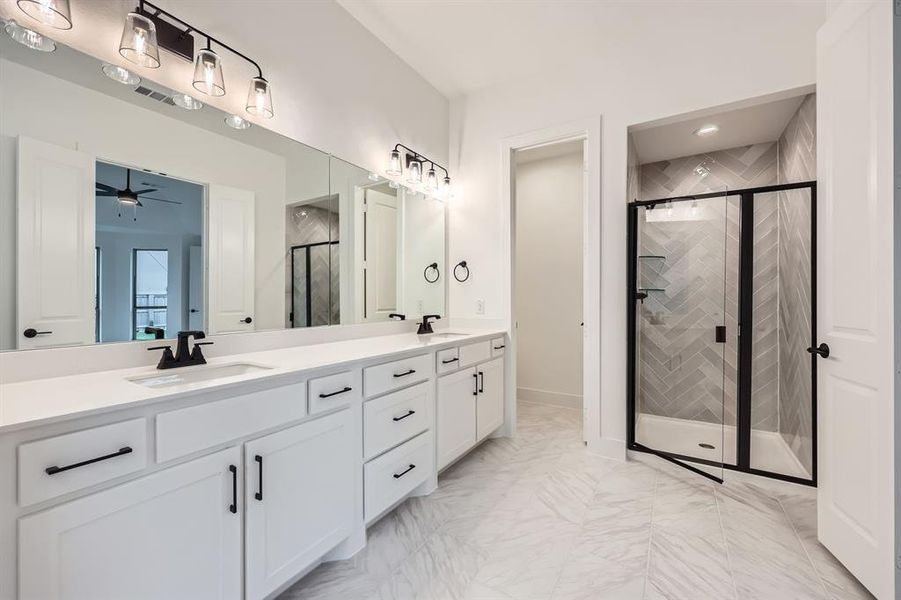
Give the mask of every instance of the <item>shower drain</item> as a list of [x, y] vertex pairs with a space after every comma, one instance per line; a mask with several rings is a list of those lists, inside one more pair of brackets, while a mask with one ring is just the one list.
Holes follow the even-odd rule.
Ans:
[[698, 446], [705, 449], [715, 449], [715, 446], [707, 443], [699, 443]]

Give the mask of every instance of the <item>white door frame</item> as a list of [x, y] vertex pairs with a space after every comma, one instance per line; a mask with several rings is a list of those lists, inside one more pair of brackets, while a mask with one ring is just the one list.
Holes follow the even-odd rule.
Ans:
[[516, 435], [516, 366], [517, 344], [514, 298], [515, 280], [515, 166], [512, 158], [515, 151], [556, 143], [581, 139], [585, 140], [583, 160], [587, 168], [583, 180], [583, 266], [583, 403], [583, 438], [591, 451], [601, 452], [600, 389], [601, 340], [600, 336], [601, 248], [601, 117], [597, 116], [501, 139], [501, 167], [503, 246], [502, 276], [504, 281], [503, 298], [508, 317], [506, 326], [510, 340], [505, 387], [506, 416], [503, 431], [505, 435]]

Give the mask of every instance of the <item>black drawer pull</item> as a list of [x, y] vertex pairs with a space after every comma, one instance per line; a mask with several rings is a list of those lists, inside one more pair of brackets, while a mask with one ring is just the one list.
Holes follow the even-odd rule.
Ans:
[[237, 467], [234, 465], [229, 465], [229, 470], [232, 474], [232, 491], [233, 495], [232, 502], [229, 506], [229, 511], [234, 514], [237, 513]]
[[505, 345], [501, 345], [499, 346], [493, 346], [494, 350], [498, 350], [506, 348], [505, 347]]
[[53, 475], [62, 472], [74, 469], [127, 454], [133, 452], [133, 448], [126, 446], [113, 453], [87, 460], [61, 467], [57, 466], [52, 466], [45, 469], [46, 475]]
[[397, 422], [415, 414], [415, 411], [411, 409], [405, 414], [401, 416], [393, 418], [393, 421]]
[[327, 398], [352, 391], [352, 387], [347, 386], [342, 389], [334, 392], [328, 393], [320, 393], [318, 398]]
[[455, 362], [456, 362], [460, 359], [458, 357], [455, 357], [453, 358], [440, 361], [443, 363], [441, 364], [449, 364]]
[[396, 378], [404, 377], [415, 373], [416, 371], [413, 369], [411, 369], [407, 371], [402, 373], [397, 374], [393, 374], [393, 377]]
[[398, 474], [398, 473], [393, 474], [394, 479], [398, 479], [402, 477], [408, 473], [416, 467], [416, 465], [414, 464], [410, 464], [407, 469]]
[[261, 501], [263, 500], [263, 457], [260, 455], [255, 455], [254, 459], [258, 464], [258, 490], [254, 496], [256, 500]]

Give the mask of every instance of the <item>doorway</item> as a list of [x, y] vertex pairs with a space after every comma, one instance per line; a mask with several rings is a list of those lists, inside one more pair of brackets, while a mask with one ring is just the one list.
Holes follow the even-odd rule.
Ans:
[[583, 407], [583, 213], [585, 190], [584, 139], [576, 139], [514, 150], [511, 163], [514, 168], [513, 253], [514, 270], [513, 299], [514, 324], [516, 336], [516, 398], [518, 402], [549, 407], [551, 411], [566, 412], [581, 423]]

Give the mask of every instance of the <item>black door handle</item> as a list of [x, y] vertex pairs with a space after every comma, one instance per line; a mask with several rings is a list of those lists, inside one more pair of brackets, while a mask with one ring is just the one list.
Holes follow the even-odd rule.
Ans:
[[478, 374], [479, 379], [478, 390], [479, 393], [484, 393], [484, 373], [481, 371], [479, 371]]
[[229, 470], [232, 474], [232, 491], [233, 495], [232, 502], [229, 506], [229, 511], [234, 514], [237, 513], [237, 467], [234, 465], [229, 465]]
[[248, 324], [252, 323], [253, 319], [252, 318], [248, 316], [243, 319], [239, 320], [239, 323], [243, 323]]
[[473, 373], [474, 382], [475, 388], [473, 392], [473, 396], [478, 396], [479, 392], [478, 378], [478, 374], [477, 373]]
[[38, 331], [33, 328], [28, 328], [23, 331], [24, 337], [29, 338], [33, 338], [39, 335], [47, 335], [52, 334], [52, 331]]
[[393, 377], [396, 378], [404, 377], [415, 373], [416, 371], [413, 369], [411, 369], [407, 371], [402, 373], [397, 374], [393, 374]]
[[263, 496], [263, 457], [260, 455], [255, 455], [255, 460], [258, 464], [258, 490], [255, 494], [255, 499], [262, 502]]
[[52, 466], [45, 469], [45, 473], [48, 475], [52, 475], [92, 464], [127, 454], [131, 453], [133, 450], [130, 446], [126, 446], [113, 453], [72, 464], [61, 467], [57, 466]]
[[398, 417], [394, 417], [393, 420], [394, 422], [400, 421], [416, 413], [415, 412], [414, 410], [410, 409], [407, 413], [403, 415]]
[[812, 354], [816, 354], [823, 358], [828, 358], [830, 355], [830, 350], [829, 346], [825, 343], [821, 343], [817, 348], [809, 347], [806, 351]]
[[409, 464], [408, 468], [398, 474], [398, 473], [393, 474], [394, 479], [398, 479], [402, 477], [409, 472], [414, 469], [416, 465], [414, 464]]

